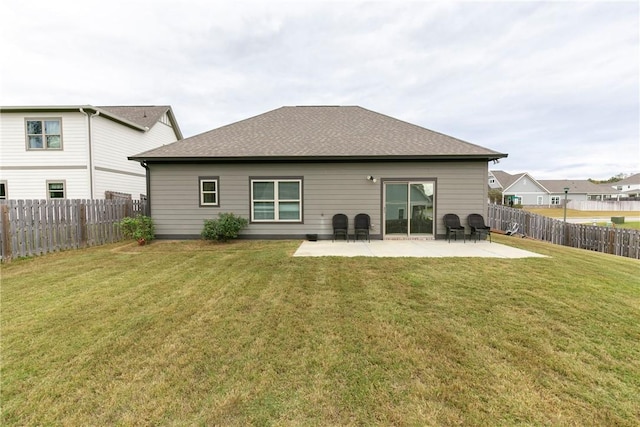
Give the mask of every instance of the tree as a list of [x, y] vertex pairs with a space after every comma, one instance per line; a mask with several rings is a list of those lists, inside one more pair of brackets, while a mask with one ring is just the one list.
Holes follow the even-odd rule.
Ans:
[[587, 180], [589, 181], [596, 184], [601, 184], [614, 183], [622, 180], [632, 175], [630, 174], [620, 173], [616, 175], [609, 178], [605, 180], [598, 180], [590, 178]]
[[503, 199], [503, 195], [501, 190], [499, 189], [490, 189], [488, 192], [488, 197], [491, 203], [498, 204], [502, 204]]

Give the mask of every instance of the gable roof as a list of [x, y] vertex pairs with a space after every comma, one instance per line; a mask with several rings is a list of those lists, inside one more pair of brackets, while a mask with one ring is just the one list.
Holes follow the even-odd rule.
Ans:
[[464, 158], [490, 160], [508, 156], [507, 155], [356, 106], [300, 106], [296, 107], [283, 107], [170, 144], [130, 157], [131, 160], [150, 161], [265, 160], [370, 159], [424, 159], [433, 158], [456, 159]]
[[534, 186], [538, 187], [540, 189], [545, 192], [550, 193], [548, 189], [540, 180], [536, 180], [533, 176], [526, 172], [514, 176], [514, 179], [509, 186], [503, 189], [503, 193], [506, 193], [517, 183], [523, 180], [526, 185], [526, 176], [530, 179]]
[[510, 187], [513, 183], [523, 176], [526, 173], [510, 174], [501, 170], [493, 170], [489, 172], [494, 176], [494, 177], [503, 189]]
[[170, 106], [112, 106], [98, 107], [90, 105], [65, 105], [63, 106], [4, 106], [0, 107], [0, 112], [60, 112], [83, 111], [89, 113], [98, 113], [102, 116], [131, 128], [145, 132], [154, 126], [160, 119], [165, 112], [179, 140], [183, 137], [172, 110]]
[[[103, 111], [107, 111], [114, 115], [139, 125], [146, 128], [150, 128], [158, 122], [165, 113], [169, 113], [171, 110], [171, 106], [156, 106], [150, 105], [148, 106], [104, 106], [96, 107]], [[174, 118], [170, 116], [170, 121]], [[177, 124], [173, 123], [171, 124], [174, 126]]]

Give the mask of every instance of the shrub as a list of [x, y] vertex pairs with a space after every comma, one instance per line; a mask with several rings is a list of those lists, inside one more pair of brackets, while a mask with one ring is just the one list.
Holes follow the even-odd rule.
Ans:
[[244, 218], [236, 216], [232, 213], [220, 213], [218, 219], [204, 220], [204, 228], [201, 234], [204, 239], [225, 242], [233, 238], [237, 238], [239, 231], [246, 227], [248, 225], [248, 221]]
[[155, 236], [154, 224], [153, 223], [152, 218], [143, 215], [139, 215], [136, 217], [127, 217], [121, 220], [118, 224], [126, 237], [134, 239], [140, 242], [147, 242], [152, 240]]

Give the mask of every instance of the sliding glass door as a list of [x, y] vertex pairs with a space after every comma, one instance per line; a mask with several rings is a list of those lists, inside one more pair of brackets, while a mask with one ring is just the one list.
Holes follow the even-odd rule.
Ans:
[[384, 182], [384, 234], [391, 236], [433, 236], [434, 191], [435, 181], [418, 181], [416, 182]]

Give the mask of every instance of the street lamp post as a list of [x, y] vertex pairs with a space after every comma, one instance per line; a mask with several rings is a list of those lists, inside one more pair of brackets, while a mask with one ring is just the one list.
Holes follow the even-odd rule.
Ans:
[[564, 221], [566, 224], [567, 208], [567, 198], [569, 189], [568, 187], [564, 187]]
[[564, 227], [563, 225], [564, 231], [564, 243], [567, 247], [568, 245], [568, 232], [566, 220], [567, 214], [567, 199], [569, 188], [564, 186]]

